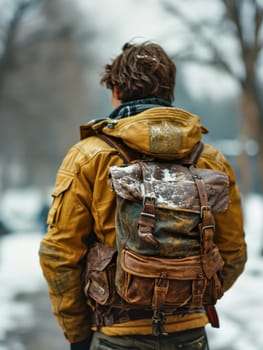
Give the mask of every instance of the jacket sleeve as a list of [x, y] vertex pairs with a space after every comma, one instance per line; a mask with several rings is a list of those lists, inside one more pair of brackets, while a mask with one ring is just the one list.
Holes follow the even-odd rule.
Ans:
[[[53, 194], [53, 202], [49, 211], [47, 223], [49, 224], [48, 232], [41, 241], [39, 253], [40, 257], [40, 262], [48, 287], [53, 312], [66, 337], [70, 343], [77, 343], [88, 339], [91, 334], [91, 311], [87, 305], [86, 298], [83, 291], [83, 274], [84, 264], [87, 252], [87, 240], [94, 227], [94, 219], [92, 211], [94, 192], [93, 183], [96, 173], [98, 164], [94, 164], [91, 159], [87, 159], [87, 155], [83, 154], [77, 147], [73, 147], [66, 156], [57, 174], [56, 182]], [[114, 157], [111, 157], [105, 153], [103, 165], [104, 171], [100, 179], [106, 187], [107, 184], [106, 179], [110, 163], [114, 161]], [[103, 194], [104, 189], [102, 186], [101, 190]]]
[[223, 270], [223, 281], [224, 291], [228, 290], [233, 284], [243, 271], [246, 264], [247, 256], [243, 218], [241, 198], [236, 181], [234, 173], [230, 165], [227, 165], [226, 171], [229, 177], [229, 203], [227, 211], [224, 213], [215, 215], [216, 230], [215, 235], [215, 242], [217, 245], [224, 260], [225, 264]]
[[215, 216], [215, 224], [216, 228], [214, 240], [219, 249], [224, 261], [223, 276], [223, 283], [224, 291], [229, 289], [240, 275], [243, 272], [247, 257], [242, 208], [241, 197], [236, 181], [235, 174], [230, 164], [221, 153], [216, 150], [211, 146], [206, 145], [202, 159], [198, 163], [202, 167], [214, 169], [225, 172], [228, 176], [229, 180], [229, 195], [228, 208], [224, 213], [216, 214]]

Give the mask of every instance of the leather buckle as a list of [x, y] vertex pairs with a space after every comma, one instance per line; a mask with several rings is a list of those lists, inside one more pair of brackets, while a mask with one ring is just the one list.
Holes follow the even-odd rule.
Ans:
[[203, 214], [204, 210], [206, 210], [211, 211], [211, 207], [209, 205], [207, 206], [201, 206], [200, 213], [200, 217], [203, 218]]

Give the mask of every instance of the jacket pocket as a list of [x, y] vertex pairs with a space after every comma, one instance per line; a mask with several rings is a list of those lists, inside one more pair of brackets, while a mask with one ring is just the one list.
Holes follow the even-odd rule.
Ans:
[[57, 181], [54, 189], [52, 194], [53, 200], [52, 204], [49, 211], [47, 219], [47, 224], [52, 226], [56, 226], [58, 222], [59, 219], [62, 206], [62, 203], [65, 192], [68, 190], [72, 183], [73, 179], [72, 177], [58, 175]]

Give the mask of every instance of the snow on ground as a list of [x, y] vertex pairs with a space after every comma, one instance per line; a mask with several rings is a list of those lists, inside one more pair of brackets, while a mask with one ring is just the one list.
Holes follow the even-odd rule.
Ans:
[[263, 301], [262, 297], [263, 283], [263, 258], [260, 258], [260, 250], [263, 245], [263, 198], [256, 195], [251, 195], [246, 201], [244, 206], [245, 210], [245, 221], [246, 239], [248, 247], [248, 259], [245, 270], [234, 285], [217, 304], [217, 309], [220, 319], [220, 329], [212, 329], [209, 325], [207, 329], [209, 336], [211, 348], [218, 350], [263, 350], [262, 316], [263, 310]]
[[26, 231], [24, 232], [32, 231], [36, 232], [39, 228], [39, 222], [41, 219], [41, 211], [45, 205], [50, 205], [51, 201], [51, 189], [49, 188], [41, 191], [37, 189], [32, 187], [21, 189], [16, 189], [16, 188], [5, 191], [1, 197], [1, 209], [0, 213], [1, 215], [0, 220], [2, 220], [4, 224], [8, 225], [8, 228], [12, 231]]
[[[221, 325], [220, 329], [214, 329], [207, 325], [207, 329], [211, 350], [263, 350], [263, 339], [261, 314], [263, 313], [263, 302], [262, 298], [263, 282], [263, 260], [260, 256], [260, 248], [263, 241], [263, 198], [252, 194], [247, 200], [244, 206], [246, 210], [246, 232], [248, 247], [248, 261], [245, 271], [230, 291], [226, 293], [223, 299], [218, 302], [217, 307]], [[0, 350], [9, 350], [3, 346], [6, 332], [16, 328], [21, 322], [30, 328], [30, 323], [32, 307], [29, 303], [22, 303], [15, 299], [17, 294], [37, 291], [42, 289], [45, 284], [38, 262], [38, 250], [40, 241], [43, 235], [39, 233], [28, 233], [22, 231], [6, 235], [0, 239], [0, 311]]]
[[39, 244], [42, 234], [18, 232], [4, 236], [0, 241], [0, 301], [1, 299], [0, 308], [0, 350], [5, 349], [6, 348], [1, 348], [1, 342], [3, 342], [7, 331], [14, 329], [22, 322], [24, 327], [26, 322], [28, 323], [28, 327], [30, 327], [31, 313], [31, 305], [27, 303], [22, 303], [14, 299], [20, 293], [24, 293], [37, 291], [43, 287], [44, 282], [38, 261], [38, 252]]

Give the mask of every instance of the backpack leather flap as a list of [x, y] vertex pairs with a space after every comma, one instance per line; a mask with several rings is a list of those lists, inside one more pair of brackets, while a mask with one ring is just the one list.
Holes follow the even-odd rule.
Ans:
[[114, 254], [116, 253], [116, 249], [107, 246], [103, 244], [98, 242], [90, 249], [88, 256], [87, 267], [89, 271], [103, 271], [113, 258]]
[[167, 279], [172, 279], [189, 280], [199, 278], [200, 273], [202, 273], [200, 262], [201, 261], [199, 256], [195, 256], [179, 259], [154, 257], [150, 256], [146, 256], [140, 255], [124, 249], [121, 253], [121, 265], [124, 271], [137, 276], [149, 278], [159, 278], [165, 274]]
[[[155, 203], [156, 207], [160, 208], [200, 213], [200, 202], [195, 183], [193, 179], [193, 175], [188, 168], [182, 165], [173, 163], [141, 162], [139, 161], [132, 164], [123, 166], [114, 166], [110, 168], [112, 186], [117, 195], [125, 199], [135, 201], [142, 201], [145, 193], [145, 187], [149, 183], [153, 189], [156, 200]], [[222, 172], [216, 171], [209, 169], [195, 169], [195, 174], [201, 177], [205, 185], [210, 206], [213, 213], [223, 213], [228, 207], [229, 181], [227, 175]]]
[[100, 243], [96, 243], [90, 250], [88, 256], [86, 273], [85, 274], [85, 286], [84, 290], [85, 294], [94, 300], [98, 303], [102, 305], [108, 305], [112, 303], [116, 296], [114, 284], [116, 264], [116, 250]]
[[215, 246], [211, 251], [206, 254], [204, 254], [202, 255], [202, 259], [203, 269], [205, 273], [207, 278], [210, 279], [212, 278], [215, 272], [221, 273], [222, 269], [223, 269], [224, 263], [223, 259], [220, 253], [219, 252], [218, 247]]

